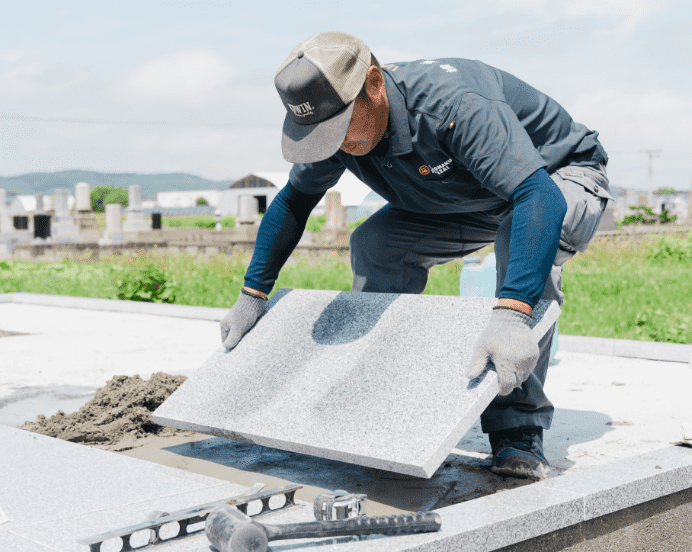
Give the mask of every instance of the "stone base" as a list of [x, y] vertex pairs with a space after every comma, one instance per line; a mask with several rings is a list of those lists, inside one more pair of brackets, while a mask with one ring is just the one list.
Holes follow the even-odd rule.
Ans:
[[346, 228], [332, 229], [323, 228], [322, 231], [313, 235], [312, 242], [316, 244], [326, 244], [344, 247], [348, 247], [350, 243], [350, 236], [351, 232]]
[[71, 216], [65, 217], [55, 217], [55, 221], [52, 225], [51, 230], [51, 236], [55, 242], [79, 243], [83, 241], [83, 237], [79, 234], [79, 228], [75, 223]]
[[143, 211], [134, 211], [128, 210], [126, 214], [126, 219], [123, 225], [123, 232], [134, 232], [151, 230], [151, 222], [145, 220]]

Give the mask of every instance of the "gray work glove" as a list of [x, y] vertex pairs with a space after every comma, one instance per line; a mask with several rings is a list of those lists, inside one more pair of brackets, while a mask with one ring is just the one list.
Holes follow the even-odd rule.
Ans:
[[222, 320], [220, 324], [223, 346], [229, 349], [233, 349], [247, 332], [257, 321], [261, 317], [264, 312], [266, 301], [265, 299], [252, 297], [241, 292], [238, 297], [234, 305]]
[[504, 308], [495, 308], [492, 313], [488, 324], [475, 343], [471, 357], [471, 361], [466, 375], [470, 379], [477, 377], [484, 371], [488, 360], [492, 360], [496, 370], [500, 388], [499, 395], [507, 395], [522, 384], [529, 376], [536, 366], [539, 355], [538, 342], [529, 325], [532, 317], [514, 309]]

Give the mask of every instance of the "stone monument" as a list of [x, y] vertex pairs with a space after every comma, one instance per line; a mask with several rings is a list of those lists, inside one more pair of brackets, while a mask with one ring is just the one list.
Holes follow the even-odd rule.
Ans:
[[142, 208], [141, 187], [138, 185], [130, 185], [128, 189], [128, 205], [125, 222], [123, 226], [123, 232], [138, 232], [151, 230], [151, 224], [144, 219], [144, 215]]
[[240, 195], [238, 198], [238, 209], [237, 224], [235, 228], [236, 234], [240, 240], [249, 241], [255, 241], [259, 227], [258, 220], [258, 209], [259, 211], [258, 200], [252, 195]]
[[54, 220], [52, 226], [52, 233], [54, 241], [65, 243], [81, 243], [83, 239], [79, 232], [79, 229], [70, 213], [69, 206], [69, 190], [65, 189], [57, 189], [54, 195], [55, 211]]
[[332, 245], [341, 246], [349, 246], [349, 233], [344, 221], [344, 210], [341, 204], [341, 193], [337, 191], [328, 191], [325, 196], [325, 217], [326, 221], [318, 239], [318, 241]]
[[106, 218], [106, 229], [103, 238], [98, 241], [99, 245], [109, 245], [121, 243], [123, 242], [123, 236], [121, 228], [121, 204], [108, 204], [105, 206]]
[[88, 183], [82, 182], [75, 185], [75, 222], [84, 241], [91, 242], [96, 242], [99, 238], [98, 226], [96, 217], [92, 210], [90, 194], [90, 187]]

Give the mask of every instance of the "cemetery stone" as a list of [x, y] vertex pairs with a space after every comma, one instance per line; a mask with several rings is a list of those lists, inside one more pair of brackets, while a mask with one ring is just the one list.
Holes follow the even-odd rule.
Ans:
[[55, 191], [55, 218], [52, 230], [54, 241], [61, 242], [74, 243], [81, 242], [82, 238], [79, 233], [79, 229], [69, 211], [69, 190], [63, 189], [59, 189]]
[[128, 189], [128, 207], [126, 213], [126, 219], [123, 228], [123, 232], [133, 232], [146, 231], [151, 229], [150, 225], [144, 218], [144, 214], [142, 210], [141, 187], [138, 185], [130, 185]]
[[123, 237], [121, 229], [121, 204], [108, 204], [105, 206], [106, 218], [106, 229], [103, 238], [99, 240], [99, 244], [104, 245], [119, 243], [123, 242]]
[[162, 225], [161, 219], [162, 217], [161, 213], [152, 213], [152, 229], [156, 230], [160, 230]]
[[34, 238], [41, 239], [48, 239], [51, 235], [51, 218], [49, 215], [41, 214], [34, 214]]

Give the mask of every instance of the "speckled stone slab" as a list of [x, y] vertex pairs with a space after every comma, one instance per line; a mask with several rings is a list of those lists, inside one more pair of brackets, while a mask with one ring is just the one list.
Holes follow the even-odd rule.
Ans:
[[[221, 348], [152, 414], [157, 423], [164, 425], [424, 478], [430, 478], [498, 392], [497, 373], [489, 369], [471, 382], [464, 375], [476, 338], [484, 328], [498, 299], [487, 298], [279, 289], [267, 303], [264, 315], [231, 352]], [[533, 331], [540, 337], [548, 331], [559, 315], [558, 303], [541, 301], [533, 311]]]

